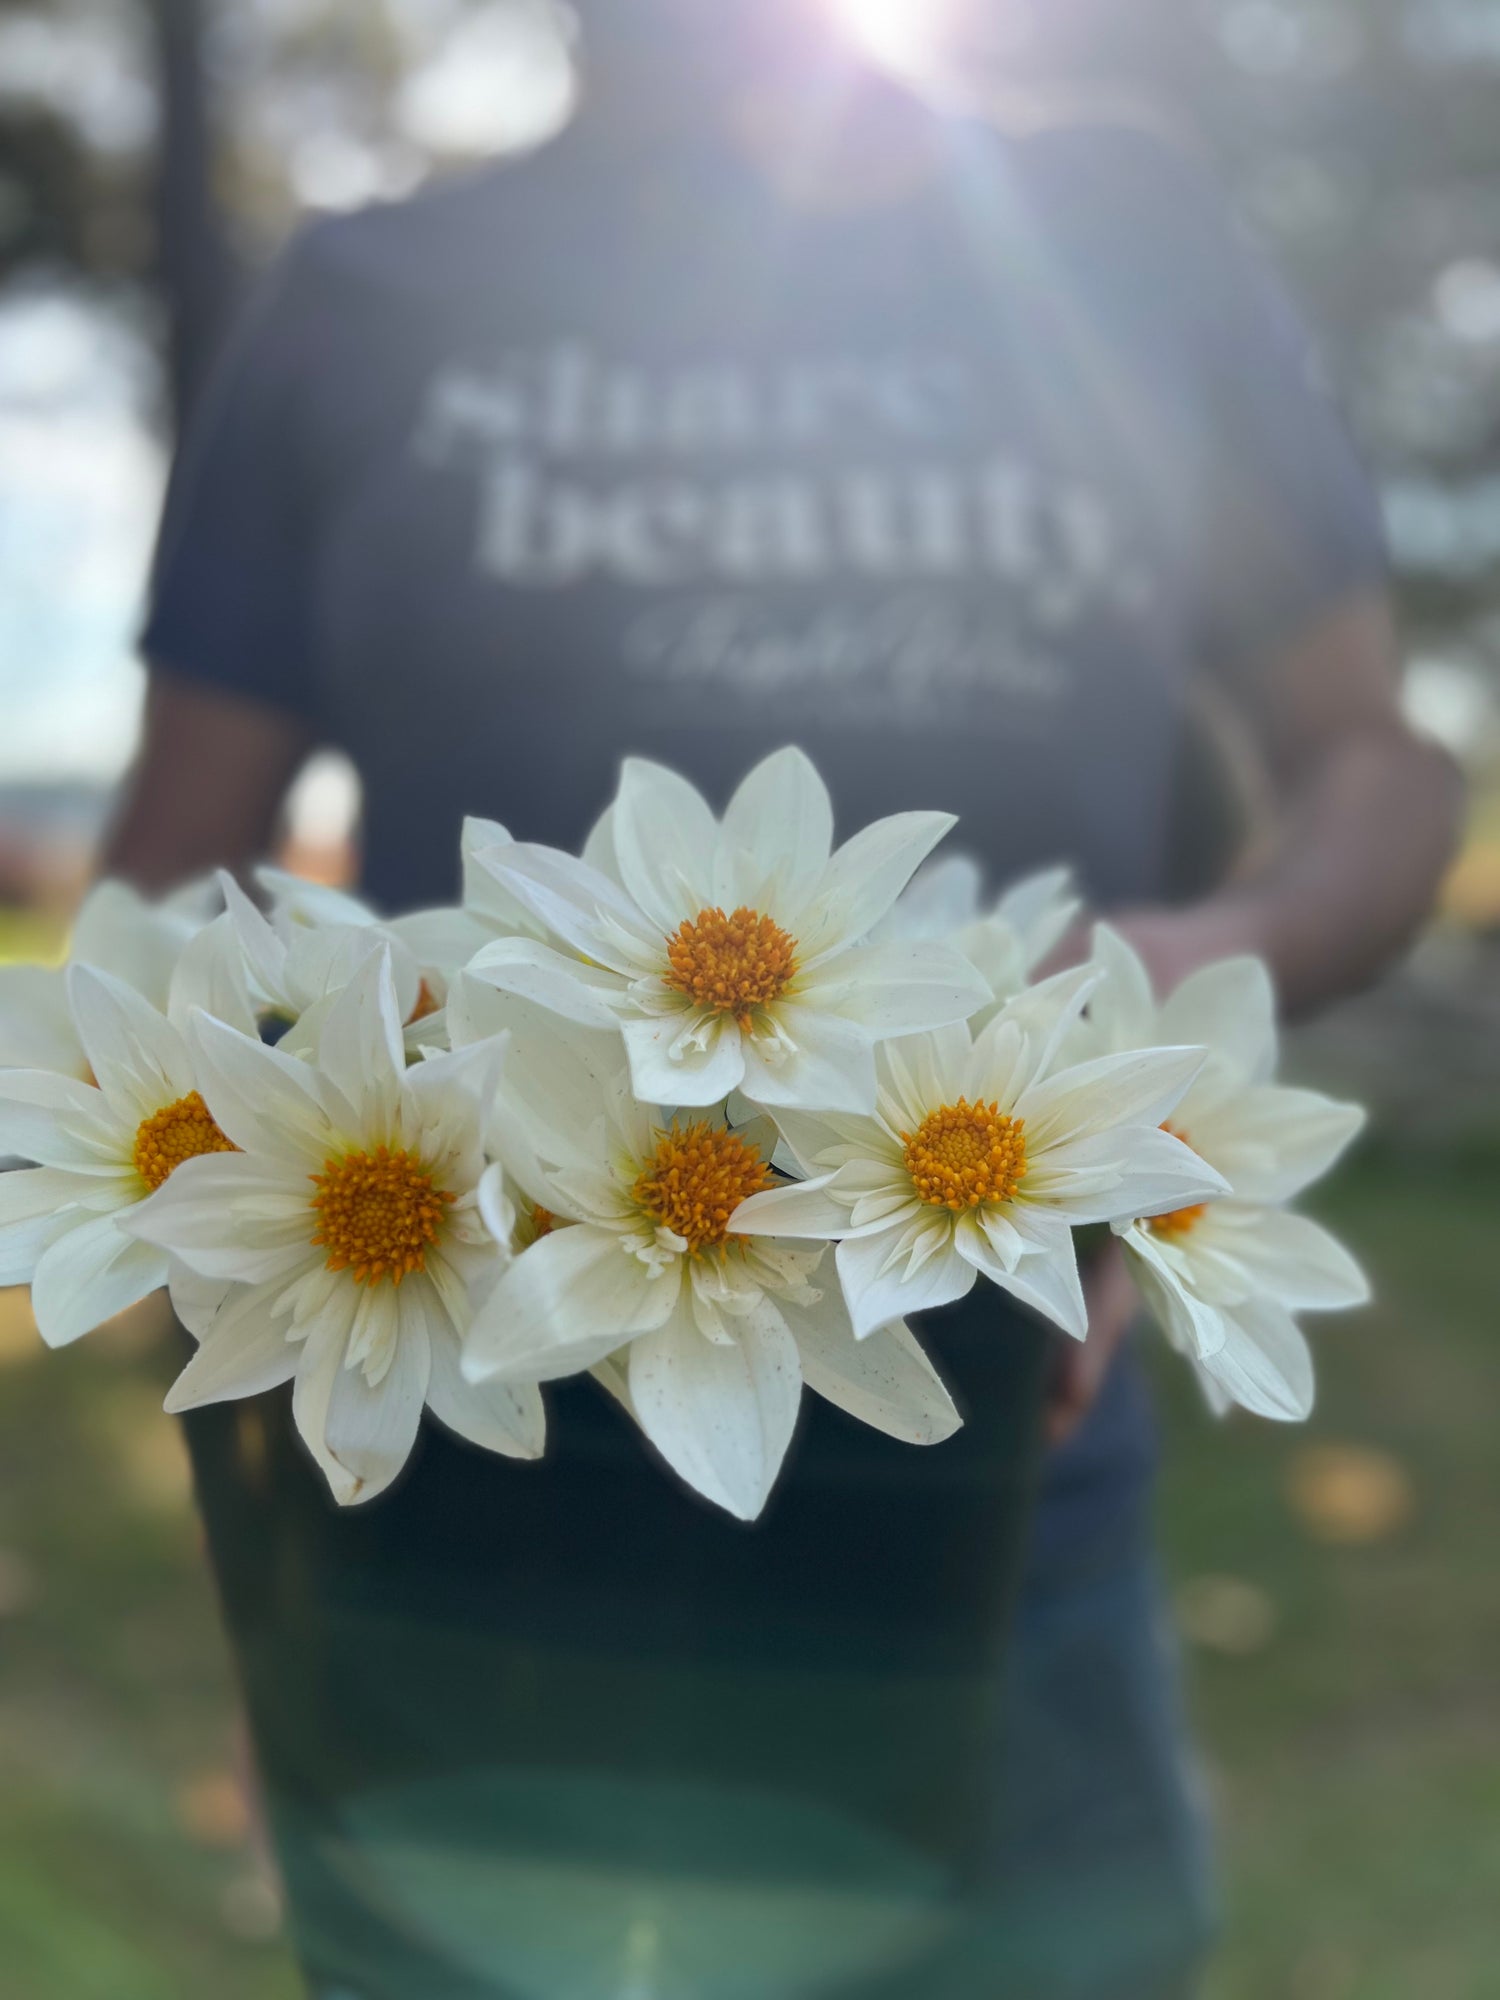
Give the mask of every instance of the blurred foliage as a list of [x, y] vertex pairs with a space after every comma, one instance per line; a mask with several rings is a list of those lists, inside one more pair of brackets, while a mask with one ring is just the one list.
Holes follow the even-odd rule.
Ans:
[[1496, 657], [1500, 531], [1500, 486], [1493, 477], [1500, 434], [1500, 9], [1480, 0], [1217, 0], [1220, 41], [1236, 72], [1216, 131], [1242, 202], [1308, 306], [1363, 442], [1380, 472], [1409, 619], [1425, 636], [1456, 644], [1491, 666]]

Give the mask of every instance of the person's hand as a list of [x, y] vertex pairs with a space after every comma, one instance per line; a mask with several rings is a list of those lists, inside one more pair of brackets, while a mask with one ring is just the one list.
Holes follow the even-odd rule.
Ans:
[[[1191, 972], [1212, 961], [1259, 949], [1253, 902], [1227, 895], [1181, 908], [1145, 907], [1110, 913], [1106, 921], [1135, 949], [1145, 965], [1158, 999], [1166, 998]], [[1034, 976], [1042, 977], [1083, 962], [1087, 957], [1096, 916], [1090, 913], [1075, 922]]]
[[1141, 1306], [1120, 1242], [1112, 1238], [1084, 1263], [1081, 1275], [1088, 1312], [1088, 1336], [1082, 1343], [1064, 1335], [1057, 1341], [1048, 1393], [1045, 1432], [1047, 1443], [1054, 1448], [1066, 1442], [1079, 1427], [1096, 1400], [1111, 1363]]

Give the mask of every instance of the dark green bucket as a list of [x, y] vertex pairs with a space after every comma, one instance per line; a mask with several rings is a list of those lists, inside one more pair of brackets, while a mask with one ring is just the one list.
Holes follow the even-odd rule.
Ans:
[[198, 1489], [255, 1734], [299, 1950], [316, 1990], [331, 2000], [919, 2000], [970, 1993], [975, 1964], [989, 1961], [1002, 1668], [1037, 1459], [1046, 1333], [983, 1285], [964, 1303], [927, 1317], [921, 1332], [967, 1420], [955, 1439], [927, 1449], [890, 1441], [808, 1394], [787, 1467], [762, 1520], [746, 1527], [696, 1499], [655, 1461], [622, 1413], [587, 1379], [550, 1390], [551, 1445], [540, 1465], [518, 1465], [473, 1450], [430, 1423], [398, 1488], [363, 1509], [338, 1511], [293, 1432], [287, 1393], [187, 1418]]

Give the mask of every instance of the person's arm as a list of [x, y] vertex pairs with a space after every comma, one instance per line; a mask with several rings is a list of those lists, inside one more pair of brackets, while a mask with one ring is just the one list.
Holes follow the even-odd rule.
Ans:
[[161, 671], [151, 673], [141, 744], [101, 857], [101, 872], [127, 880], [146, 894], [166, 892], [188, 878], [222, 866], [239, 874], [267, 854], [287, 790], [315, 740], [311, 725], [293, 713]]
[[1215, 896], [1182, 910], [1140, 910], [1111, 917], [1140, 951], [1163, 994], [1205, 961], [1245, 951], [1263, 956], [1272, 971], [1284, 1016], [1297, 1019], [1368, 984], [1410, 942], [1430, 911], [1459, 833], [1463, 793], [1457, 768], [1444, 752], [1412, 733], [1398, 705], [1394, 625], [1384, 598], [1373, 590], [1332, 611], [1242, 682], [1243, 699], [1274, 786], [1278, 811], [1270, 839]]
[[[1264, 958], [1272, 971], [1284, 1016], [1301, 1017], [1367, 984], [1408, 944], [1427, 916], [1458, 837], [1462, 806], [1461, 776], [1446, 753], [1412, 733], [1398, 706], [1394, 625], [1384, 596], [1371, 591], [1334, 610], [1261, 666], [1245, 683], [1244, 702], [1275, 788], [1278, 811], [1270, 840], [1219, 892], [1191, 907], [1113, 912], [1110, 920], [1138, 949], [1161, 996], [1202, 963], [1248, 951]], [[1140, 1307], [1120, 1246], [1111, 1244], [1085, 1274], [1090, 1330], [1087, 1343], [1060, 1343], [1049, 1397], [1048, 1436], [1054, 1445], [1067, 1441], [1091, 1408], [1110, 1363]], [[1088, 946], [1081, 930], [1064, 949], [1079, 957]]]

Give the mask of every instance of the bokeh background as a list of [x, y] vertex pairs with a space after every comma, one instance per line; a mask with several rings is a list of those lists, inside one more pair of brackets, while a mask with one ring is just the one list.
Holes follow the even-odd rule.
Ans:
[[[1375, 1103], [1374, 1133], [1324, 1206], [1375, 1271], [1379, 1305], [1320, 1334], [1321, 1406], [1306, 1430], [1207, 1421], [1182, 1370], [1165, 1375], [1164, 1543], [1226, 1849], [1228, 1930], [1211, 2000], [1489, 2000], [1500, 1993], [1500, 1487], [1495, 1478], [1495, 1218], [1500, 1209], [1500, 0], [1208, 0], [1193, 13], [1205, 36], [1195, 112], [1246, 216], [1302, 301], [1383, 492], [1407, 634], [1412, 715], [1461, 755], [1473, 782], [1472, 824], [1438, 924], [1395, 977], [1296, 1040], [1294, 1066]], [[388, 198], [543, 134], [567, 114], [571, 70], [549, 6], [531, 0], [0, 0], [0, 957], [56, 955], [134, 736], [142, 688], [132, 642], [172, 429], [245, 285], [302, 211]], [[0, 1996], [23, 2000], [291, 2000], [274, 1883], [256, 1856], [237, 1774], [229, 1670], [199, 1552], [180, 1442], [158, 1405], [171, 1368], [154, 1307], [45, 1365], [22, 1295], [0, 1293]], [[320, 757], [298, 785], [285, 836], [293, 865], [334, 879], [348, 868], [357, 801], [345, 767]]]

